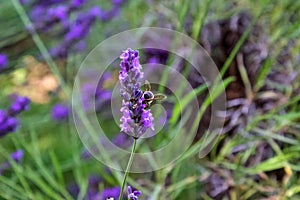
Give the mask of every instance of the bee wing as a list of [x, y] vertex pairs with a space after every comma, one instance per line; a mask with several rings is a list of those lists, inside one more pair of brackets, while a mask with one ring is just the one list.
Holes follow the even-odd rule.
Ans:
[[153, 105], [157, 103], [157, 101], [155, 100], [150, 101], [152, 102], [148, 102], [148, 106], [147, 104], [146, 109], [148, 109], [152, 107]]
[[147, 80], [146, 80], [144, 85], [143, 85], [145, 89], [145, 91], [151, 91], [151, 86], [149, 81]]
[[158, 93], [154, 95], [154, 100], [158, 100], [161, 101], [166, 99], [168, 97], [166, 95], [159, 93]]

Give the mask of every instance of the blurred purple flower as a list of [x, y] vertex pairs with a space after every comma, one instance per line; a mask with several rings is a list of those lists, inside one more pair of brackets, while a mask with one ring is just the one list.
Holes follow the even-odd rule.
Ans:
[[102, 12], [104, 12], [99, 8], [101, 7], [96, 6], [92, 8], [89, 10], [89, 13], [91, 16], [99, 18], [100, 17]]
[[[50, 53], [52, 57], [59, 58], [65, 58], [71, 53], [72, 53], [84, 50], [85, 45], [76, 45], [81, 41], [82, 41], [89, 35], [90, 31], [97, 19], [103, 21], [107, 21], [111, 19], [119, 13], [119, 8], [125, 1], [117, 0], [112, 0], [112, 5], [110, 10], [103, 10], [97, 6], [92, 8], [87, 11], [79, 11], [86, 3], [89, 0], [72, 0], [68, 1], [62, 0], [34, 0], [30, 3], [25, 3], [25, 0], [22, 0], [24, 4], [33, 6], [30, 12], [30, 17], [33, 23], [36, 30], [46, 33], [54, 32], [54, 35], [59, 36], [59, 38], [64, 38], [61, 42], [50, 49]], [[32, 33], [32, 28], [28, 28], [29, 33]]]
[[[99, 83], [88, 82], [84, 84], [83, 85], [81, 89], [82, 97], [82, 101], [85, 111], [90, 111], [94, 109], [92, 106], [92, 102], [95, 101], [95, 107], [96, 111], [102, 110], [101, 109], [107, 103], [108, 103], [111, 98], [112, 92], [112, 91], [103, 87], [104, 83], [109, 79], [111, 79], [111, 75], [109, 72], [105, 72], [107, 73], [104, 73], [99, 82]], [[95, 92], [95, 88], [96, 86], [96, 90]], [[97, 86], [94, 85], [98, 84], [97, 85]]]
[[111, 10], [105, 11], [102, 12], [100, 16], [100, 19], [103, 21], [107, 21], [111, 19], [119, 14], [119, 7], [115, 6], [113, 6]]
[[83, 5], [87, 0], [73, 0], [71, 6], [72, 8], [76, 8], [76, 9]]
[[[64, 41], [62, 42], [58, 45], [52, 48], [50, 51], [51, 56], [60, 58], [64, 58], [67, 57], [68, 53], [71, 51], [80, 51], [84, 50], [85, 46], [85, 43], [82, 43], [87, 36], [88, 36], [93, 25], [96, 21], [96, 20], [100, 15], [101, 12], [99, 7], [93, 7], [86, 13], [81, 13], [77, 16], [76, 20], [72, 23], [64, 23], [67, 28], [64, 38]], [[77, 45], [79, 44], [80, 46]]]
[[66, 188], [70, 195], [75, 199], [76, 199], [80, 191], [80, 189], [78, 185], [79, 184], [73, 183], [69, 184], [68, 184]]
[[131, 186], [128, 186], [128, 200], [138, 200], [138, 198], [142, 193], [142, 192], [138, 190], [132, 191], [132, 190]]
[[63, 5], [58, 5], [60, 6], [50, 8], [48, 11], [47, 16], [48, 14], [48, 20], [60, 20], [62, 21], [67, 19], [68, 17], [68, 7], [67, 7]]
[[148, 63], [151, 64], [158, 64], [159, 63], [159, 59], [155, 57], [152, 57], [148, 59]]
[[120, 194], [120, 190], [121, 191], [120, 187], [114, 187], [112, 188], [108, 188], [104, 189], [102, 193], [101, 194], [101, 200], [106, 200], [110, 198], [118, 199]]
[[11, 158], [17, 163], [19, 163], [23, 157], [24, 155], [24, 154], [23, 150], [19, 150], [15, 151], [15, 152], [11, 154]]
[[14, 98], [14, 102], [11, 105], [7, 111], [3, 110], [0, 110], [0, 137], [2, 137], [8, 134], [8, 133], [16, 131], [17, 127], [20, 124], [15, 116], [21, 113], [21, 112], [29, 109], [30, 99], [26, 97], [14, 95], [11, 96]]
[[86, 48], [86, 43], [83, 41], [79, 41], [75, 46], [76, 50], [79, 51], [84, 51]]
[[[84, 199], [89, 200], [106, 200], [110, 198], [118, 199], [118, 198], [120, 194], [120, 187], [105, 188], [102, 192], [100, 191], [99, 190], [99, 185], [100, 183], [103, 184], [103, 180], [102, 177], [95, 175], [90, 175], [88, 181], [88, 190]], [[72, 196], [72, 197], [77, 198], [80, 191], [79, 185], [75, 183], [67, 186], [67, 190], [69, 191]]]
[[0, 71], [5, 68], [6, 68], [8, 64], [8, 60], [6, 55], [4, 54], [0, 54]]
[[4, 111], [2, 110], [0, 110], [0, 137], [2, 137], [6, 135], [11, 132], [14, 132], [16, 130], [19, 123], [17, 119], [9, 115]]
[[[14, 152], [10, 155], [11, 159], [14, 160], [14, 162], [19, 163], [20, 163], [24, 155], [24, 154], [23, 150], [20, 149]], [[10, 161], [9, 163], [8, 161], [0, 165], [0, 176], [3, 172], [3, 171], [7, 170], [11, 168], [11, 166]]]
[[130, 139], [128, 135], [121, 133], [117, 135], [112, 141], [113, 144], [119, 147], [126, 147], [131, 145], [132, 144], [132, 140], [128, 140]]
[[69, 116], [69, 106], [61, 104], [57, 104], [53, 106], [52, 111], [52, 119], [56, 121], [67, 120]]
[[81, 24], [76, 24], [72, 26], [67, 34], [66, 33], [65, 40], [68, 42], [78, 40], [84, 37], [85, 37], [88, 32], [88, 31], [89, 30], [85, 29], [89, 27], [85, 27]]
[[143, 93], [140, 89], [141, 83], [143, 76], [143, 72], [141, 72], [142, 67], [139, 63], [138, 51], [132, 50], [129, 48], [121, 54], [120, 58], [122, 59], [120, 66], [121, 70], [119, 75], [119, 79], [121, 84], [120, 94], [123, 99], [121, 111], [123, 115], [120, 120], [121, 122], [121, 131], [126, 133], [137, 139], [149, 128], [154, 130], [153, 123], [153, 118], [150, 109], [146, 111], [146, 104], [143, 103]]
[[9, 111], [8, 111], [11, 116], [14, 116], [22, 112], [23, 111], [25, 111], [29, 109], [30, 101], [30, 99], [24, 96], [17, 96], [15, 99], [15, 100], [11, 105], [9, 109]]
[[89, 184], [87, 194], [87, 199], [90, 200], [98, 200], [98, 199], [100, 200], [100, 196], [101, 196], [99, 192], [99, 185], [102, 180], [103, 179], [99, 176], [95, 175], [91, 175], [90, 177], [89, 175], [89, 181], [88, 179]]

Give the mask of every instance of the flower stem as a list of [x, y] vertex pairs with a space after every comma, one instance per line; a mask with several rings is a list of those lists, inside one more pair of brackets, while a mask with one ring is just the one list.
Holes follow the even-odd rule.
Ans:
[[119, 200], [122, 200], [123, 196], [124, 189], [126, 184], [126, 182], [129, 172], [130, 169], [133, 161], [134, 154], [136, 149], [137, 139], [134, 139], [134, 142], [132, 150], [130, 156], [126, 169], [124, 176], [124, 178], [122, 184], [121, 191], [120, 195]]

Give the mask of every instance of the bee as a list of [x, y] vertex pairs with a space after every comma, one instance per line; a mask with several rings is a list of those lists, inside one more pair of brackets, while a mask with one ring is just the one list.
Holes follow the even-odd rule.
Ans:
[[144, 85], [144, 89], [145, 89], [143, 92], [142, 96], [144, 100], [144, 102], [146, 105], [146, 109], [149, 108], [155, 104], [166, 99], [168, 97], [165, 95], [160, 93], [154, 94], [153, 93], [151, 90], [151, 86], [149, 82], [146, 80]]

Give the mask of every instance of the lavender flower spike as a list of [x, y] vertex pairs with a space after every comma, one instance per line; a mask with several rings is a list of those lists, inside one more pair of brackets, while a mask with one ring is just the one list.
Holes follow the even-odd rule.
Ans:
[[138, 198], [142, 193], [142, 192], [138, 190], [132, 191], [132, 190], [131, 186], [128, 186], [128, 199], [131, 200], [138, 200]]
[[120, 120], [121, 122], [121, 131], [131, 135], [134, 139], [138, 139], [140, 137], [145, 133], [148, 128], [154, 130], [153, 123], [153, 118], [150, 109], [146, 110], [146, 105], [143, 98], [143, 93], [140, 88], [142, 81], [143, 76], [143, 72], [141, 72], [142, 67], [139, 62], [139, 58], [138, 51], [133, 50], [129, 48], [122, 53], [120, 57], [122, 60], [120, 64], [121, 70], [119, 75], [119, 79], [121, 84], [120, 94], [123, 99], [121, 111], [123, 115]]

